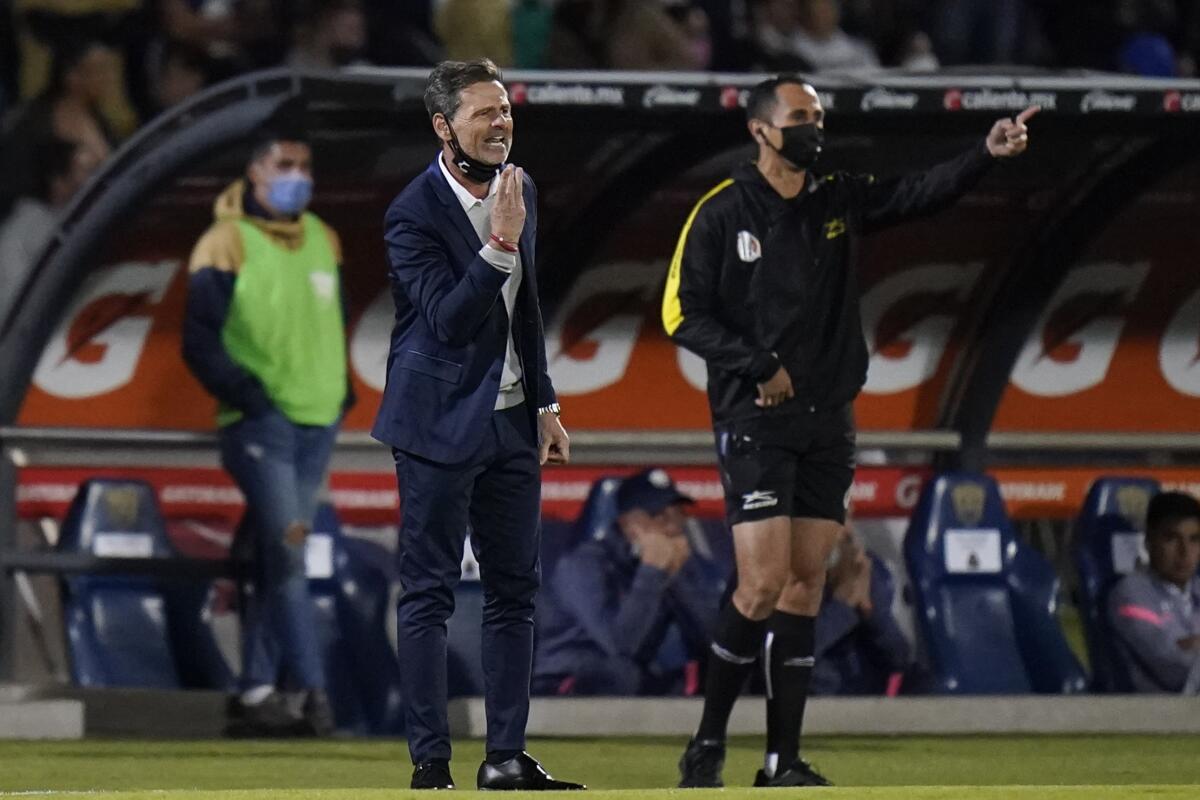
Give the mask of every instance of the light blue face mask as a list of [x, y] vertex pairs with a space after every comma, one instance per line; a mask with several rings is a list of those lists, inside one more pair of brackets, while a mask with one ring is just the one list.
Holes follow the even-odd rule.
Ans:
[[272, 208], [278, 213], [289, 216], [298, 215], [306, 209], [311, 199], [313, 190], [313, 182], [311, 178], [298, 173], [286, 173], [277, 177], [271, 181], [268, 192], [268, 200]]

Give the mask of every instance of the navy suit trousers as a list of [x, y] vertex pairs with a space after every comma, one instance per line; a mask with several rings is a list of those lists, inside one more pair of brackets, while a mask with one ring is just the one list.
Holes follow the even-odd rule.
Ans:
[[478, 449], [466, 463], [446, 465], [394, 449], [401, 504], [399, 573], [404, 591], [398, 603], [398, 645], [409, 747], [413, 763], [451, 758], [447, 703], [446, 621], [454, 610], [454, 589], [459, 580], [465, 540], [470, 527], [472, 548], [479, 563], [484, 593], [482, 648], [488, 750], [524, 750], [532, 665], [534, 597], [539, 586], [540, 476], [536, 438], [527, 409], [523, 405], [494, 413]]

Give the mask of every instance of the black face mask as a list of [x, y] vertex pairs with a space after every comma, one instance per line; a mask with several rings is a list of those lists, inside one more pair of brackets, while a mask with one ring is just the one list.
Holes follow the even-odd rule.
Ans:
[[777, 148], [764, 138], [768, 145], [774, 149], [797, 170], [807, 170], [815, 164], [823, 148], [824, 138], [822, 129], [814, 123], [808, 123], [779, 128], [782, 135], [782, 146]]
[[451, 135], [450, 145], [455, 157], [454, 162], [468, 180], [478, 184], [489, 184], [500, 170], [502, 165], [487, 164], [466, 154], [453, 130], [446, 122]]

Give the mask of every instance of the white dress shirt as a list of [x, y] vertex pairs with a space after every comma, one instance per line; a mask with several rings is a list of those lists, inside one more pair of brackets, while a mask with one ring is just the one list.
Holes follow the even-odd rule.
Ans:
[[499, 175], [491, 182], [487, 196], [482, 200], [475, 197], [453, 177], [446, 166], [443, 155], [438, 160], [443, 176], [458, 199], [478, 236], [482, 245], [480, 252], [481, 257], [499, 271], [508, 273], [509, 277], [502, 286], [502, 296], [509, 318], [509, 332], [506, 352], [495, 409], [499, 410], [513, 407], [524, 401], [524, 394], [521, 382], [521, 364], [517, 354], [512, 333], [512, 326], [515, 304], [522, 277], [522, 267], [519, 253], [508, 253], [487, 245], [491, 235], [490, 218], [491, 211], [495, 204], [499, 180]]

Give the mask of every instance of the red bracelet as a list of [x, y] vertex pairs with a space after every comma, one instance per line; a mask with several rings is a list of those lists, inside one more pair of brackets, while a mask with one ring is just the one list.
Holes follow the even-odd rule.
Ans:
[[490, 241], [494, 242], [503, 250], [509, 253], [516, 253], [520, 250], [518, 247], [504, 240], [495, 234], [490, 234]]

